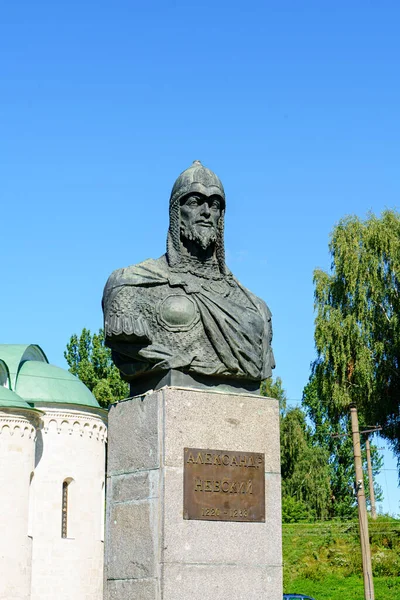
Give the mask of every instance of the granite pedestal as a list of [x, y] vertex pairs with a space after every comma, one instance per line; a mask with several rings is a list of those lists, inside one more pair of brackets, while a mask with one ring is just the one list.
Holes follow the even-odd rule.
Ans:
[[[279, 429], [278, 400], [252, 395], [226, 393], [174, 387], [165, 388], [123, 401], [110, 407], [107, 494], [105, 600], [236, 600], [282, 600], [281, 512]], [[265, 522], [246, 522], [185, 520], [183, 510], [184, 447], [260, 453], [265, 454]]]

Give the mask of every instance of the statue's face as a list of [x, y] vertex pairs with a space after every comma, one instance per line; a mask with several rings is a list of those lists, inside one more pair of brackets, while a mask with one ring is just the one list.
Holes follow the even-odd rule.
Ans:
[[194, 193], [183, 199], [180, 209], [181, 231], [181, 236], [200, 245], [203, 250], [207, 249], [211, 243], [216, 243], [218, 222], [222, 214], [221, 199], [218, 195], [207, 196], [199, 193]]

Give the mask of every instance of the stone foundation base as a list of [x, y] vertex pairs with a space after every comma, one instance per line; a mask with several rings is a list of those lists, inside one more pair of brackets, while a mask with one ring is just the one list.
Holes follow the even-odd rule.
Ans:
[[[123, 401], [110, 408], [109, 423], [105, 600], [240, 600], [282, 600], [281, 507], [279, 448], [279, 416], [278, 401], [254, 395], [233, 394], [172, 387], [166, 387], [157, 391]], [[246, 522], [187, 520], [183, 519], [183, 460], [185, 447], [259, 453], [265, 454], [265, 522]]]

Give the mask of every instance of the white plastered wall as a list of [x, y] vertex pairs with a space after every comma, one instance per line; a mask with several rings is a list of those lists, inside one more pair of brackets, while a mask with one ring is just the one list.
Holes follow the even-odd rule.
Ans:
[[[53, 405], [53, 407], [37, 406], [46, 413], [42, 417], [42, 427], [38, 432], [36, 445], [35, 500], [33, 511], [32, 582], [31, 600], [98, 600], [102, 599], [103, 581], [103, 532], [106, 430], [103, 413], [99, 410], [68, 405]], [[62, 485], [65, 480], [69, 481], [68, 492], [67, 537], [62, 539]]]
[[28, 411], [10, 409], [0, 409], [0, 600], [29, 600], [31, 585], [31, 562], [32, 540], [29, 536], [29, 504], [32, 499], [30, 492], [30, 483], [34, 465], [36, 422], [35, 413]]

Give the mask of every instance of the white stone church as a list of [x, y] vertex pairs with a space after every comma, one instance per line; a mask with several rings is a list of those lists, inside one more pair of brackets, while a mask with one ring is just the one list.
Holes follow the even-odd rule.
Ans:
[[103, 546], [104, 534], [106, 411], [101, 409], [95, 398], [81, 381], [63, 369], [50, 365], [42, 349], [36, 345], [0, 345], [0, 600], [101, 600], [103, 587]]

